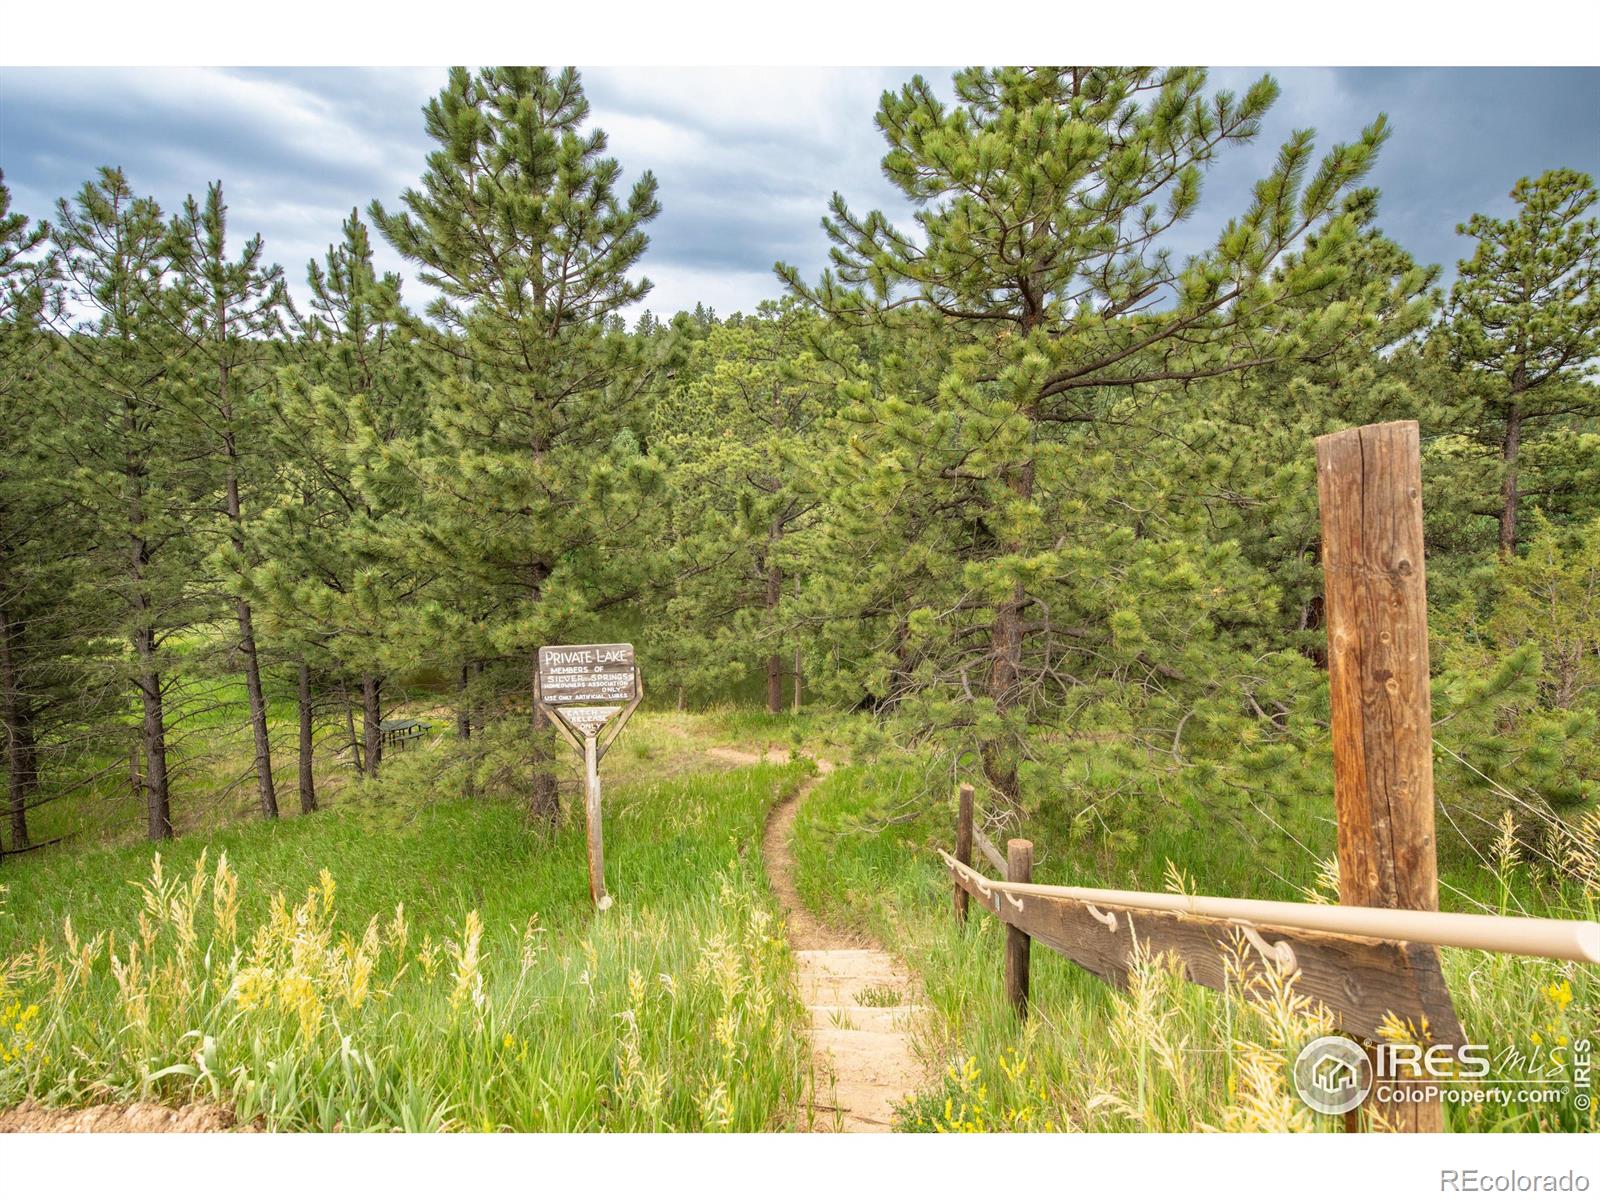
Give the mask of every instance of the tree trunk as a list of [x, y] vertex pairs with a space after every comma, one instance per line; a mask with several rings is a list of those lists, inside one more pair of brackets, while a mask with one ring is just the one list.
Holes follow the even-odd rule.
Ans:
[[[1006, 601], [997, 606], [990, 633], [990, 667], [986, 692], [1002, 716], [1017, 703], [1021, 670], [1022, 646], [1022, 613], [1028, 601], [1023, 585], [1017, 584]], [[1015, 809], [1021, 802], [1015, 751], [1002, 737], [986, 738], [979, 747], [987, 781], [1004, 803]], [[1030, 500], [1035, 483], [1032, 462], [1018, 467], [1011, 480], [1011, 491], [1021, 501]], [[1010, 546], [1011, 551], [1020, 551], [1022, 546]]]
[[246, 600], [239, 598], [236, 603], [240, 632], [240, 649], [244, 657], [247, 688], [254, 745], [259, 804], [264, 818], [276, 818], [279, 814], [272, 772], [269, 733], [262, 680], [254, 634], [251, 608]]
[[341, 689], [347, 724], [347, 734], [353, 762], [359, 776], [365, 774], [365, 765], [360, 741], [357, 736], [354, 721], [354, 711], [350, 701], [348, 686], [341, 683]]
[[22, 709], [21, 692], [13, 649], [14, 627], [4, 611], [0, 609], [0, 721], [4, 727], [7, 756], [7, 793], [10, 818], [12, 851], [24, 849], [29, 843], [26, 816], [26, 802], [30, 787], [29, 772], [31, 732], [25, 725]]
[[1514, 376], [1514, 388], [1508, 411], [1503, 449], [1502, 507], [1499, 524], [1499, 551], [1502, 558], [1514, 556], [1517, 547], [1518, 467], [1521, 427], [1523, 416], [1520, 405], [1521, 385], [1524, 369], [1519, 365]]
[[298, 727], [298, 778], [301, 813], [310, 813], [316, 810], [315, 786], [313, 756], [314, 752], [313, 733], [313, 707], [308, 664], [302, 659], [298, 665], [297, 680]]
[[[782, 528], [775, 522], [768, 542], [765, 589], [765, 604], [770, 631], [781, 598], [782, 569], [772, 562], [772, 552]], [[774, 652], [768, 656], [766, 665], [767, 705], [768, 712], [772, 714], [781, 713], [783, 708], [783, 662], [780, 653]]]
[[793, 712], [796, 716], [800, 713], [802, 704], [802, 652], [798, 647], [794, 650], [793, 665]]
[[766, 663], [767, 711], [773, 714], [781, 713], [783, 706], [783, 674], [782, 657], [775, 653], [768, 656]]
[[148, 590], [147, 573], [151, 562], [150, 547], [144, 535], [145, 515], [143, 509], [145, 462], [137, 457], [135, 435], [137, 424], [132, 400], [123, 400], [123, 427], [126, 447], [123, 474], [127, 512], [130, 577], [135, 624], [131, 639], [142, 706], [141, 739], [146, 768], [139, 782], [145, 798], [148, 837], [152, 840], [164, 840], [173, 837], [165, 740], [163, 701], [160, 674], [156, 659], [158, 633], [152, 618], [153, 602]]
[[139, 669], [138, 680], [143, 712], [141, 736], [145, 770], [141, 780], [147, 811], [147, 833], [151, 840], [169, 840], [174, 834], [170, 810], [169, 779], [165, 740], [163, 701], [160, 674], [155, 662], [155, 635], [153, 630], [146, 628], [137, 631], [133, 642]]
[[458, 698], [456, 719], [458, 736], [463, 742], [471, 739], [471, 717], [468, 700], [470, 681], [470, 661], [463, 660], [460, 668], [458, 682]]
[[[240, 634], [239, 647], [244, 663], [254, 745], [259, 804], [263, 815], [270, 819], [279, 816], [272, 774], [270, 741], [258, 653], [254, 635], [252, 611], [246, 599], [239, 595], [235, 602]], [[230, 538], [233, 549], [242, 561], [245, 550], [238, 476], [238, 452], [231, 426], [232, 408], [228, 392], [228, 368], [225, 360], [220, 369], [219, 387], [224, 420], [227, 424], [224, 434], [224, 449], [227, 461], [225, 496], [226, 513], [230, 523]], [[219, 312], [219, 321], [225, 321], [225, 313]]]
[[363, 721], [363, 734], [365, 770], [369, 778], [376, 778], [379, 774], [383, 748], [381, 725], [382, 719], [381, 678], [369, 674], [362, 679]]
[[[990, 667], [986, 690], [999, 715], [1004, 716], [1019, 700], [1023, 636], [1022, 615], [1028, 599], [1022, 584], [1016, 584], [1009, 598], [997, 606], [990, 632]], [[987, 782], [1003, 803], [1016, 811], [1021, 801], [1016, 752], [1003, 733], [998, 737], [984, 738], [980, 744], [980, 754]], [[1022, 329], [1025, 337], [1039, 325], [1044, 310], [1042, 284], [1035, 274], [1019, 280], [1024, 306]], [[1035, 483], [1034, 464], [1030, 458], [1005, 472], [1009, 489], [1019, 504], [1031, 501]], [[1002, 549], [1016, 555], [1027, 549], [1020, 539], [1008, 539]], [[1025, 414], [1031, 425], [1037, 414], [1030, 409]]]
[[[534, 699], [532, 715], [532, 732], [530, 813], [534, 818], [553, 823], [559, 815], [559, 790], [550, 745], [550, 723], [538, 702], [538, 651], [535, 647], [530, 656], [532, 694]], [[541, 562], [534, 562], [532, 570], [533, 582], [530, 599], [537, 606], [542, 599], [542, 585], [549, 575], [549, 569]]]
[[[1002, 715], [1014, 705], [1020, 671], [1021, 649], [1021, 613], [1025, 598], [1023, 588], [1017, 584], [1010, 600], [997, 607], [991, 630], [991, 660], [987, 692]], [[1014, 808], [1020, 803], [1020, 789], [1014, 752], [1006, 743], [1002, 734], [1002, 738], [987, 738], [981, 743], [980, 750], [986, 778], [991, 787], [1004, 803]]]
[[[549, 745], [551, 724], [540, 706], [535, 702], [532, 718], [532, 783], [530, 799], [530, 813], [534, 818], [553, 823], [559, 815], [559, 796], [558, 781], [552, 766], [553, 760]], [[532, 657], [535, 691], [537, 695], [538, 655], [536, 650]]]
[[13, 849], [26, 848], [31, 842], [27, 821], [27, 799], [35, 793], [38, 783], [37, 745], [34, 738], [32, 720], [26, 709], [21, 709], [18, 736], [18, 750], [16, 768], [17, 792], [12, 795], [10, 821]]

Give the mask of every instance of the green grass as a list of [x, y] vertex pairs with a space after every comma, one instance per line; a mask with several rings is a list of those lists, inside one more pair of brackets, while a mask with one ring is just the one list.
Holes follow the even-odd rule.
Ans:
[[[179, 834], [215, 834], [258, 816], [253, 747], [246, 690], [242, 677], [213, 678], [190, 673], [176, 674], [168, 704], [168, 756], [173, 820]], [[146, 817], [142, 799], [130, 785], [127, 755], [98, 750], [56, 763], [45, 782], [47, 792], [65, 787], [70, 780], [92, 780], [29, 812], [30, 839], [36, 844], [64, 838], [70, 850], [139, 842], [145, 835]], [[274, 771], [280, 811], [295, 811], [297, 707], [293, 698], [268, 698], [268, 716], [274, 748]], [[331, 719], [318, 722], [315, 764], [320, 786], [332, 794], [350, 775], [334, 759], [345, 738]], [[127, 713], [129, 749], [137, 714], [130, 705]]]
[[[805, 778], [805, 759], [862, 757], [821, 782], [801, 811], [794, 842], [798, 888], [815, 911], [872, 932], [920, 973], [930, 1012], [914, 1042], [934, 1082], [901, 1110], [905, 1130], [1328, 1129], [1285, 1090], [1283, 1065], [1320, 1024], [1282, 988], [1223, 995], [1185, 984], [1161, 963], [1141, 963], [1124, 993], [1044, 949], [1033, 955], [1031, 1020], [1019, 1024], [1003, 998], [999, 928], [976, 908], [965, 930], [950, 917], [950, 884], [932, 848], [950, 843], [954, 806], [922, 761], [871, 758], [871, 722], [812, 710], [796, 717], [725, 705], [702, 714], [643, 710], [605, 763], [607, 879], [619, 906], [597, 917], [587, 899], [581, 816], [550, 832], [526, 819], [516, 795], [521, 726], [478, 733], [475, 769], [453, 755], [453, 740], [387, 757], [382, 782], [355, 784], [349, 765], [318, 757], [322, 813], [261, 822], [247, 788], [221, 801], [206, 793], [247, 762], [241, 689], [197, 728], [210, 774], [190, 773], [174, 801], [181, 837], [164, 847], [159, 881], [130, 799], [89, 792], [62, 802], [55, 818], [85, 831], [77, 840], [5, 863], [0, 902], [0, 1106], [26, 1098], [63, 1106], [138, 1098], [220, 1101], [273, 1129], [765, 1130], [807, 1125], [812, 1083], [789, 957], [759, 858], [759, 837], [770, 804]], [[1039, 880], [1163, 890], [1169, 860], [1202, 892], [1299, 900], [1335, 849], [1328, 814], [1278, 809], [1269, 823], [1244, 799], [1236, 812], [1171, 787], [1169, 806], [1089, 826], [1056, 808], [1027, 817]], [[1598, 973], [1564, 964], [1444, 950], [1444, 968], [1468, 1037], [1529, 1052], [1597, 1032]], [[1446, 860], [1445, 906], [1593, 917], [1594, 901], [1504, 863], [1498, 872]], [[1594, 1116], [1563, 1104], [1448, 1109], [1455, 1129], [1594, 1129]], [[797, 750], [801, 763], [737, 768], [705, 756], [714, 745]], [[892, 1007], [904, 999], [884, 989], [855, 1001]]]
[[[1262, 1130], [1327, 1129], [1285, 1088], [1284, 1065], [1308, 1038], [1326, 1030], [1278, 989], [1258, 985], [1252, 1000], [1188, 985], [1157, 964], [1145, 964], [1126, 994], [1041, 947], [1032, 955], [1031, 1016], [1025, 1026], [1016, 1019], [1002, 993], [1002, 937], [996, 922], [975, 906], [964, 930], [952, 918], [949, 877], [932, 849], [952, 843], [955, 807], [950, 799], [929, 796], [919, 767], [886, 764], [840, 770], [816, 787], [797, 820], [794, 847], [798, 889], [807, 903], [839, 923], [861, 925], [903, 956], [922, 977], [931, 1013], [917, 1044], [937, 1083], [904, 1107], [900, 1125], [906, 1129]], [[1445, 949], [1440, 956], [1468, 1038], [1532, 1054], [1600, 1031], [1600, 971], [1571, 964]], [[1162, 890], [1166, 858], [1181, 864], [1202, 893], [1299, 899], [1298, 889], [1316, 883], [1315, 857], [1273, 856], [1269, 872], [1230, 836], [1162, 832], [1110, 854], [1104, 846], [1036, 842], [1036, 881]], [[1449, 1106], [1446, 1121], [1457, 1130], [1595, 1130], [1593, 1110], [1579, 1111], [1569, 1088], [1562, 1103]], [[1593, 917], [1593, 900], [1557, 892], [1513, 870], [1512, 891], [1529, 913]], [[1497, 897], [1501, 881], [1486, 872], [1449, 871], [1447, 896]]]
[[[551, 834], [532, 829], [514, 803], [429, 798], [404, 782], [356, 788], [330, 811], [181, 838], [162, 848], [162, 879], [153, 882], [146, 845], [44, 853], [7, 865], [0, 929], [0, 1013], [11, 1012], [0, 1051], [0, 1105], [25, 1098], [62, 1106], [141, 1097], [218, 1100], [275, 1129], [755, 1130], [788, 1128], [802, 1120], [809, 1074], [790, 963], [759, 861], [758, 840], [768, 807], [803, 777], [802, 767], [766, 766], [628, 783], [630, 772], [608, 762], [607, 877], [618, 907], [597, 916], [588, 905], [581, 819]], [[237, 903], [215, 865], [223, 852], [237, 880]]]

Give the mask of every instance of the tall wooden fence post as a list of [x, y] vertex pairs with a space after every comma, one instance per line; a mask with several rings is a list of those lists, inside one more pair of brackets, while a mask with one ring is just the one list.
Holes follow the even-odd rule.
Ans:
[[[1005, 980], [1007, 996], [1020, 1019], [1026, 1019], [1029, 993], [1029, 966], [1031, 943], [1030, 936], [1009, 921], [1006, 925]], [[1012, 839], [1007, 842], [1007, 881], [1012, 882], [1031, 883], [1033, 846], [1030, 840]], [[1003, 895], [1000, 901], [1002, 908], [1011, 901]]]
[[[955, 857], [963, 866], [970, 866], [972, 861], [974, 809], [974, 790], [971, 784], [960, 784], [958, 791], [958, 816], [955, 845]], [[953, 900], [954, 912], [958, 922], [964, 924], [968, 916], [969, 893], [957, 882], [953, 889]]]
[[[1316, 445], [1322, 537], [1341, 904], [1436, 911], [1438, 906], [1433, 797], [1431, 713], [1418, 425], [1408, 421], [1371, 425], [1318, 437]], [[1438, 1101], [1414, 1100], [1380, 1104], [1374, 1099], [1368, 1108], [1397, 1130], [1434, 1131], [1443, 1128]]]

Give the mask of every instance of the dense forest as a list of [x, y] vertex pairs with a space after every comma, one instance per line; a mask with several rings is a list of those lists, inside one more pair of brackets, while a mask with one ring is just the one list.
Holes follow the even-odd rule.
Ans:
[[[656, 180], [610, 158], [574, 70], [456, 69], [423, 116], [435, 147], [398, 203], [354, 208], [322, 258], [297, 269], [298, 304], [268, 246], [229, 225], [224, 180], [167, 214], [118, 168], [106, 166], [49, 214], [16, 214], [0, 190], [0, 712], [6, 739], [6, 857], [74, 836], [86, 811], [139, 812], [150, 839], [170, 838], [197, 804], [246, 804], [266, 820], [316, 809], [324, 754], [352, 781], [384, 775], [386, 717], [449, 711], [436, 785], [474, 796], [516, 796], [532, 822], [559, 822], [566, 764], [533, 700], [533, 654], [544, 642], [634, 640], [654, 707], [695, 708], [760, 691], [768, 708], [849, 711], [861, 753], [914, 757], [932, 795], [957, 775], [980, 782], [988, 808], [1112, 850], [1162, 825], [1249, 841], [1329, 802], [1328, 711], [1312, 437], [1373, 419], [1417, 419], [1422, 429], [1442, 851], [1479, 857], [1514, 808], [1521, 855], [1562, 873], [1576, 838], [1592, 838], [1600, 768], [1600, 236], [1593, 180], [1563, 166], [1511, 181], [1509, 217], [1439, 212], [1471, 245], [1450, 281], [1382, 233], [1380, 196], [1364, 182], [1389, 133], [1380, 115], [1353, 142], [1326, 147], [1299, 131], [1203, 254], [1175, 255], [1168, 235], [1194, 217], [1211, 162], [1255, 136], [1279, 89], [1267, 76], [1240, 95], [1211, 89], [1202, 69], [964, 69], [947, 104], [919, 77], [882, 98], [883, 171], [916, 210], [913, 228], [835, 197], [823, 219], [833, 264], [818, 280], [778, 263], [783, 298], [742, 314], [644, 312]], [[380, 238], [408, 262], [432, 298], [419, 305], [373, 259]], [[249, 738], [244, 759], [219, 762], [213, 736], [225, 726]]]

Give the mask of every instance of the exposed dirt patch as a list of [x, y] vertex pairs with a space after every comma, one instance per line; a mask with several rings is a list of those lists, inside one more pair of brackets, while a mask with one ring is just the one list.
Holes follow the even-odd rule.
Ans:
[[0, 1133], [92, 1133], [169, 1132], [173, 1133], [256, 1132], [253, 1126], [237, 1127], [233, 1110], [219, 1105], [192, 1104], [177, 1108], [151, 1102], [137, 1102], [126, 1105], [100, 1105], [82, 1109], [51, 1109], [28, 1101], [15, 1108], [0, 1112]]
[[[817, 782], [814, 778], [771, 812], [763, 839], [763, 856], [769, 878], [783, 908], [790, 942], [795, 949], [798, 990], [811, 1015], [809, 1034], [816, 1082], [812, 1132], [889, 1131], [897, 1104], [916, 1088], [922, 1074], [909, 1042], [909, 1026], [920, 1014], [915, 980], [890, 955], [863, 936], [834, 929], [805, 908], [795, 888], [790, 837], [799, 807]], [[761, 761], [786, 761], [786, 752], [768, 750], [765, 755], [717, 748], [707, 752], [723, 760], [748, 765]], [[833, 770], [830, 762], [818, 761], [821, 776]]]
[[751, 766], [763, 763], [787, 763], [790, 756], [787, 750], [769, 748], [762, 752], [757, 752], [728, 747], [709, 747], [704, 752], [706, 756], [728, 764], [739, 766]]

